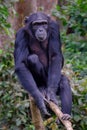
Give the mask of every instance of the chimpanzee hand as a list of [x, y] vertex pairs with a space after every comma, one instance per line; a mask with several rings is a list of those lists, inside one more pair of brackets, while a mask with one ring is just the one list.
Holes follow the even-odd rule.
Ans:
[[51, 101], [55, 103], [57, 106], [58, 104], [58, 99], [57, 101], [56, 93], [54, 91], [47, 89], [49, 88], [44, 87], [40, 87], [40, 91], [45, 98], [49, 101]]
[[52, 101], [53, 102], [57, 105], [58, 105], [58, 100], [57, 99], [56, 92], [51, 90], [50, 88], [50, 90], [48, 89], [47, 88], [46, 94], [46, 98], [48, 101]]
[[46, 108], [44, 101], [44, 98], [42, 94], [40, 93], [39, 92], [37, 96], [34, 96], [34, 99], [39, 109], [40, 110], [43, 117], [49, 117], [50, 115]]

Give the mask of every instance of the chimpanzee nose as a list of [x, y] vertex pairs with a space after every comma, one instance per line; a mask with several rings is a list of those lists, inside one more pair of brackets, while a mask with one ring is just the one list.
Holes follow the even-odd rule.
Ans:
[[43, 28], [39, 28], [39, 32], [43, 32]]

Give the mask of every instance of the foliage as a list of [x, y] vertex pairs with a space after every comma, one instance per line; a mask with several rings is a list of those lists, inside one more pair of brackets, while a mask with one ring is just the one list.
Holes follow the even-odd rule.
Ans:
[[8, 14], [8, 10], [5, 6], [1, 5], [0, 6], [0, 26], [4, 27], [3, 26], [4, 24], [7, 28], [8, 26], [8, 25], [6, 21], [7, 19]]
[[[78, 76], [80, 73], [82, 77], [83, 76], [86, 74], [87, 74], [87, 69], [86, 65], [87, 59], [86, 54], [87, 56], [87, 46], [86, 44], [87, 40], [86, 35], [87, 37], [87, 1], [78, 0], [70, 1], [66, 0], [68, 1], [68, 4], [66, 6], [62, 6], [62, 7], [57, 6], [56, 10], [53, 11], [53, 14], [56, 16], [62, 21], [63, 25], [63, 29], [61, 34], [62, 39], [62, 43], [64, 43], [65, 49], [64, 47], [65, 51], [65, 59], [67, 59], [67, 62], [72, 64], [72, 67], [74, 71], [78, 72]], [[75, 33], [69, 33], [71, 34], [67, 35], [67, 30], [70, 29]], [[85, 56], [85, 61], [84, 59]]]
[[7, 23], [7, 19], [9, 14], [8, 9], [5, 5], [0, 4], [0, 28], [4, 28], [2, 29], [6, 30], [11, 26], [9, 25], [11, 24]]
[[77, 125], [78, 127], [78, 129], [81, 130], [86, 130], [87, 126], [87, 77], [83, 78], [85, 79], [77, 80], [75, 78], [75, 87], [74, 85], [75, 88], [73, 90], [73, 110], [72, 108], [73, 112], [72, 115], [73, 113], [73, 119], [74, 129], [77, 130]]
[[[70, 69], [72, 69], [74, 74], [73, 73], [72, 78], [70, 74], [69, 76], [71, 77], [71, 82], [73, 94], [73, 107], [72, 111], [74, 128], [76, 130], [78, 126], [78, 129], [81, 130], [86, 130], [87, 126], [87, 75], [86, 77], [87, 73], [87, 1], [77, 0], [75, 0], [71, 1], [67, 0], [67, 4], [60, 7], [58, 5], [56, 8], [53, 12], [53, 16], [54, 15], [62, 22], [62, 26], [61, 35], [63, 45], [63, 49], [65, 60], [65, 69], [66, 67], [66, 66], [70, 66]], [[72, 29], [70, 30], [72, 31], [67, 34], [68, 29]], [[67, 73], [66, 71], [65, 73]], [[67, 69], [66, 70], [67, 72]], [[69, 71], [68, 72], [69, 74]]]
[[[8, 0], [10, 1], [4, 0], [0, 0], [0, 29], [3, 29], [9, 36], [9, 28], [11, 27], [9, 21], [8, 23], [9, 9], [11, 7], [14, 2], [19, 1], [17, 0]], [[14, 9], [13, 8], [13, 10], [14, 10]]]
[[[17, 81], [17, 78], [14, 72], [13, 48], [12, 50], [13, 47], [10, 43], [10, 48], [8, 44], [7, 43], [4, 47], [4, 50], [1, 50], [0, 48], [0, 129], [7, 130], [22, 130], [20, 129], [27, 130], [34, 130], [34, 127], [31, 122], [31, 116], [29, 106], [29, 101], [28, 94], [22, 89]], [[1, 33], [7, 32], [5, 33], [10, 34], [9, 31], [11, 28], [10, 24], [8, 23], [9, 9], [12, 5], [15, 2], [19, 0], [8, 0], [10, 1], [4, 0], [0, 0], [0, 25]]]
[[62, 33], [62, 42], [63, 42], [65, 47], [64, 50], [64, 54], [66, 61], [67, 64], [71, 64], [72, 66], [72, 68], [77, 75], [77, 76], [82, 77], [84, 77], [87, 73], [87, 65], [86, 67], [87, 60], [87, 56], [86, 58], [87, 52], [87, 47], [86, 43], [87, 41], [84, 39], [79, 38], [75, 33], [73, 34], [65, 35], [67, 34]]
[[23, 128], [25, 128], [22, 130], [30, 130], [28, 129], [34, 130], [34, 128], [31, 123], [31, 118], [29, 108], [29, 101], [28, 96], [24, 90], [20, 86], [17, 82], [17, 78], [14, 73], [14, 69], [13, 54], [13, 50], [11, 49], [7, 49], [7, 51], [0, 51], [1, 56], [0, 57], [0, 129], [4, 129], [15, 130], [15, 129], [19, 130]]
[[77, 34], [83, 36], [87, 34], [87, 1], [85, 0], [86, 1], [80, 0], [72, 0], [74, 1], [65, 0], [69, 3], [65, 6], [64, 4], [62, 7], [57, 6], [56, 9], [58, 10], [54, 10], [53, 13], [55, 15], [62, 20], [64, 26], [69, 27], [73, 29], [75, 33], [79, 33]]

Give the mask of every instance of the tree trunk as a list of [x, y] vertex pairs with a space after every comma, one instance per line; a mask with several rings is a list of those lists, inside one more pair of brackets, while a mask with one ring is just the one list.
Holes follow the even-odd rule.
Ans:
[[33, 13], [37, 11], [37, 4], [36, 0], [19, 0], [19, 2], [16, 2], [15, 7], [15, 9], [17, 13], [17, 15], [14, 20], [13, 27], [16, 31], [17, 30], [21, 27], [23, 26], [23, 21], [25, 16], [29, 16], [31, 12], [32, 13]]
[[67, 3], [67, 1], [65, 0], [58, 0], [57, 2], [57, 6], [58, 4], [61, 8], [62, 5], [66, 5]]
[[46, 13], [51, 15], [52, 12], [51, 11], [57, 3], [57, 0], [45, 0], [47, 1], [41, 0], [37, 0], [37, 2], [38, 10], [42, 9], [42, 11], [44, 11]]

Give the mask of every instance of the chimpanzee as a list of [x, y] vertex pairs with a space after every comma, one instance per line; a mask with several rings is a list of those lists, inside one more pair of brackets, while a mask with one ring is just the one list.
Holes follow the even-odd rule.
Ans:
[[62, 111], [64, 114], [62, 118], [62, 119], [67, 120], [69, 119], [71, 113], [72, 101], [72, 96], [70, 87], [68, 79], [63, 75], [61, 74], [61, 70], [63, 66], [63, 57], [61, 49], [61, 45], [59, 28], [58, 23], [45, 14], [41, 12], [37, 12], [32, 14], [28, 17], [25, 20], [25, 26], [20, 29], [19, 30], [16, 35], [15, 48], [14, 54], [15, 62], [15, 71], [17, 74], [20, 81], [23, 86], [31, 95], [34, 99], [37, 105], [41, 112], [45, 115], [49, 115], [44, 102], [44, 97], [48, 100], [52, 100], [55, 104], [59, 104], [58, 103], [56, 96], [59, 95], [61, 100]]

